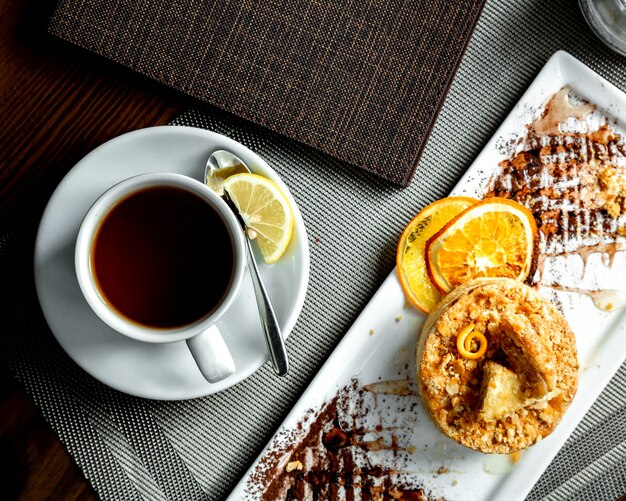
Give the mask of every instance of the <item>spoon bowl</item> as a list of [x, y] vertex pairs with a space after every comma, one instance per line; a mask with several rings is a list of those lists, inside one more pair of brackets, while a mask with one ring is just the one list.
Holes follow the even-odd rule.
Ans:
[[204, 179], [204, 183], [214, 192], [224, 198], [224, 180], [234, 174], [243, 173], [250, 173], [251, 171], [245, 163], [237, 156], [226, 150], [217, 150], [210, 155], [205, 168]]

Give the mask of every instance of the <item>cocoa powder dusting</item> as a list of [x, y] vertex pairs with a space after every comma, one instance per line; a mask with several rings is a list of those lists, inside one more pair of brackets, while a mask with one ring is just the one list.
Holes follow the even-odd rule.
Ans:
[[417, 396], [407, 380], [382, 382], [362, 386], [354, 378], [350, 385], [345, 386], [306, 423], [299, 422], [293, 430], [283, 430], [255, 469], [246, 488], [248, 492], [265, 501], [286, 500], [417, 500], [426, 501], [432, 499], [422, 485], [413, 478], [409, 480], [406, 472], [399, 466], [406, 466], [409, 453], [408, 440], [415, 426], [413, 414], [404, 413], [405, 422], [383, 425], [370, 423], [377, 413], [389, 413], [388, 401], [378, 400], [377, 395], [383, 395], [387, 398], [404, 399], [401, 409], [409, 409]]

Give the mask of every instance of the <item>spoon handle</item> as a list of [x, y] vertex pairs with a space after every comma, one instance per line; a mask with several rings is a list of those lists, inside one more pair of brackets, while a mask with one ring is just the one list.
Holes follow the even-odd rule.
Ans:
[[248, 251], [248, 255], [251, 271], [251, 276], [256, 297], [260, 318], [264, 333], [273, 368], [277, 375], [284, 376], [289, 372], [289, 365], [284, 340], [268, 295], [266, 290], [262, 282], [254, 256], [250, 240], [246, 237], [245, 239]]

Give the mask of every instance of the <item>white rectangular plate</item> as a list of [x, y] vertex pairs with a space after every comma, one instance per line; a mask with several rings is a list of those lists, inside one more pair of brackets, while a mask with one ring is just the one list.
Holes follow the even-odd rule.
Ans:
[[[422, 405], [415, 406], [415, 427], [408, 462], [413, 478], [418, 478], [425, 491], [435, 498], [444, 497], [449, 500], [484, 499], [514, 501], [525, 497], [626, 357], [626, 323], [623, 310], [606, 313], [595, 308], [590, 298], [569, 293], [557, 293], [565, 314], [576, 336], [581, 371], [577, 396], [558, 427], [550, 436], [524, 452], [519, 460], [504, 467], [491, 456], [470, 450], [445, 437], [433, 424]], [[276, 434], [231, 494], [229, 500], [260, 499], [261, 493], [255, 492], [251, 478], [260, 461], [268, 451], [275, 450], [280, 436], [289, 430], [295, 430], [299, 421], [312, 409], [318, 409], [356, 376], [361, 384], [399, 378], [399, 374], [414, 377], [414, 346], [425, 316], [413, 308], [408, 307], [394, 269], [339, 344], [285, 420]], [[626, 118], [626, 95], [564, 51], [559, 51], [550, 58], [535, 80], [453, 191], [451, 195], [466, 195], [481, 198], [485, 194], [488, 181], [498, 168], [498, 163], [507, 157], [501, 145], [517, 137], [549, 97], [565, 86], [569, 86], [574, 94], [594, 104], [623, 131]], [[602, 266], [601, 255], [590, 256], [588, 266], [594, 266], [593, 287], [626, 290], [626, 257], [623, 252], [617, 252], [610, 273]], [[439, 466], [445, 466], [447, 473], [437, 474]], [[574, 270], [571, 274], [574, 283], [578, 272]]]

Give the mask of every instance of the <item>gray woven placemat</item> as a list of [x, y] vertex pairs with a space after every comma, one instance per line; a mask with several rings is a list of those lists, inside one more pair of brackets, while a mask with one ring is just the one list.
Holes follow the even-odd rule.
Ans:
[[[31, 282], [23, 280], [31, 265], [20, 252], [21, 233], [9, 232], [0, 237], [0, 351], [103, 499], [222, 499], [228, 494], [342, 336], [393, 267], [396, 242], [402, 228], [423, 205], [447, 194], [554, 50], [566, 49], [618, 86], [626, 90], [626, 61], [605, 49], [588, 31], [575, 2], [534, 0], [526, 3], [492, 0], [487, 5], [410, 187], [405, 190], [395, 189], [376, 178], [270, 132], [211, 109], [193, 110], [178, 119], [175, 124], [209, 128], [238, 140], [267, 159], [289, 185], [303, 213], [311, 244], [311, 279], [303, 312], [287, 344], [293, 365], [289, 378], [277, 379], [267, 365], [245, 381], [218, 395], [184, 402], [154, 402], [131, 397], [107, 388], [77, 368], [56, 344], [39, 311]], [[613, 499], [626, 491], [626, 365], [617, 374], [530, 494], [530, 499]]]

